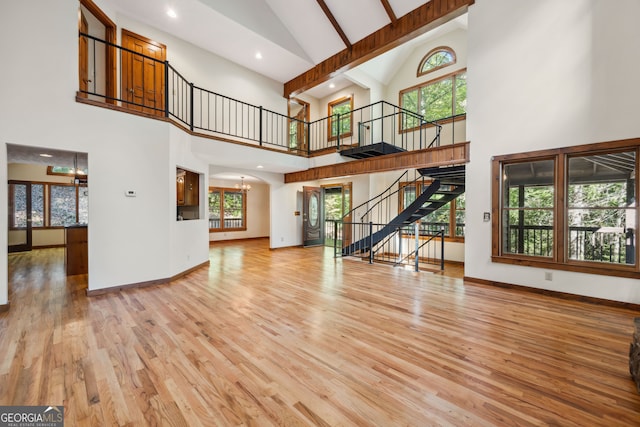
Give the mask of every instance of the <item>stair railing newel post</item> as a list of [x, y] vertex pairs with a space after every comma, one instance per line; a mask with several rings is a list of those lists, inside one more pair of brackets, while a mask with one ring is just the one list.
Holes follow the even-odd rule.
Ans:
[[189, 83], [190, 91], [190, 98], [189, 103], [190, 101], [190, 117], [189, 122], [190, 130], [193, 131], [194, 129], [194, 85], [193, 83]]
[[340, 118], [340, 114], [336, 114], [336, 147], [338, 151], [340, 148], [340, 141], [341, 129]]
[[398, 240], [398, 257], [396, 262], [399, 263], [401, 262], [403, 258], [402, 255], [402, 239], [403, 241], [402, 235], [402, 231], [401, 227], [399, 227], [397, 228]]
[[305, 126], [306, 138], [307, 151], [307, 155], [311, 155], [311, 131], [310, 126], [311, 128], [311, 123], [309, 122], [304, 122]]
[[419, 250], [420, 246], [419, 242], [420, 228], [420, 220], [419, 220], [417, 221], [416, 221], [414, 226], [415, 242], [415, 259], [414, 268], [415, 272], [419, 272]]
[[337, 235], [338, 224], [338, 220], [334, 220], [334, 257], [337, 257], [337, 243], [338, 237], [337, 239], [338, 233]]
[[164, 64], [164, 108], [165, 106], [164, 111], [165, 118], [169, 118], [169, 113], [170, 115], [169, 108], [169, 61], [165, 59]]
[[440, 269], [443, 270], [444, 270], [444, 228], [442, 228], [441, 231], [441, 236], [440, 242], [441, 242], [440, 261]]
[[374, 256], [373, 249], [373, 223], [371, 220], [369, 223], [369, 264], [373, 264], [373, 254]]
[[262, 146], [263, 144], [263, 107], [261, 106], [259, 106], [259, 145]]

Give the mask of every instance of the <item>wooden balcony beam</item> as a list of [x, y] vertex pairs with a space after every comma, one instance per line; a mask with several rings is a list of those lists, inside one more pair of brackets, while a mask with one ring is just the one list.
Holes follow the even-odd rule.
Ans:
[[285, 174], [285, 183], [290, 183], [310, 181], [321, 179], [363, 174], [418, 168], [462, 164], [469, 162], [469, 142], [468, 142], [414, 151], [399, 153], [336, 164], [312, 168], [302, 171], [294, 172]]
[[397, 18], [393, 10], [393, 9], [388, 0], [380, 0], [391, 22], [391, 24], [394, 24], [397, 20]]
[[351, 49], [352, 45], [348, 38], [337, 21], [329, 8], [323, 0], [316, 0], [319, 5], [330, 22], [342, 40], [345, 45], [347, 49]]
[[431, 0], [393, 22], [332, 56], [284, 84], [284, 97], [289, 98], [330, 79], [337, 74], [361, 64], [393, 48], [465, 13], [474, 0]]

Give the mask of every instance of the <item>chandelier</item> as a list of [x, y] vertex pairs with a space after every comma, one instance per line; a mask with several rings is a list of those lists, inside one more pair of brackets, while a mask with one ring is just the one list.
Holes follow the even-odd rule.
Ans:
[[239, 189], [244, 192], [248, 192], [251, 188], [251, 185], [249, 184], [245, 184], [244, 182], [244, 178], [242, 175], [241, 179], [241, 183], [239, 184], [235, 184], [235, 188], [238, 189]]

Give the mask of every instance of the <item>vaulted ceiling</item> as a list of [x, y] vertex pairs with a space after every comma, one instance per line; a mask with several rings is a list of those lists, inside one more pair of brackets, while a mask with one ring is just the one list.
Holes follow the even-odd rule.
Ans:
[[[162, 30], [282, 83], [287, 83], [307, 72], [319, 77], [310, 80], [307, 76], [294, 89], [308, 89], [325, 80], [338, 74], [338, 69], [324, 71], [320, 77], [314, 69], [334, 58], [350, 60], [347, 56], [364, 51], [361, 47], [363, 39], [384, 29], [396, 31], [404, 39], [396, 41], [395, 46], [421, 33], [415, 29], [427, 24], [425, 6], [430, 3], [437, 14], [450, 11], [446, 7], [458, 9], [460, 4], [472, 4], [472, 0], [235, 0], [167, 0], [159, 2], [155, 0], [104, 0], [101, 1], [121, 14]], [[458, 14], [452, 14], [447, 19], [443, 19], [426, 29], [432, 29]], [[358, 63], [375, 56], [369, 52], [364, 52], [367, 58], [357, 57]], [[170, 8], [175, 12], [176, 18], [170, 17], [167, 12]], [[335, 68], [347, 69], [344, 64], [336, 63]], [[419, 7], [424, 10], [420, 16], [414, 13]], [[412, 34], [404, 34], [405, 27], [411, 30]]]

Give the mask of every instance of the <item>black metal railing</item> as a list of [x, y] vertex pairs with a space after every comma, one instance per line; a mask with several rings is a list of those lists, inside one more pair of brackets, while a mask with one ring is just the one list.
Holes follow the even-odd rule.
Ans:
[[[78, 90], [80, 97], [109, 103], [147, 114], [165, 117], [190, 130], [203, 134], [218, 135], [230, 140], [266, 146], [300, 155], [307, 155], [328, 149], [339, 150], [345, 147], [359, 147], [384, 142], [408, 151], [437, 146], [443, 142], [441, 137], [444, 126], [451, 127], [451, 143], [456, 143], [454, 126], [457, 116], [430, 123], [420, 115], [384, 101], [380, 101], [343, 114], [306, 122], [202, 88], [191, 82], [167, 61], [163, 61], [105, 41], [81, 32], [78, 36], [87, 43], [87, 77]], [[111, 82], [103, 62], [112, 56], [119, 59], [121, 69], [116, 82]], [[153, 73], [154, 79], [144, 79], [134, 84], [130, 78], [132, 68], [141, 64]], [[408, 120], [416, 124], [412, 130], [405, 130], [401, 123]]]
[[367, 260], [369, 263], [380, 262], [390, 263], [396, 266], [412, 266], [416, 272], [423, 267], [444, 269], [444, 230], [432, 232], [424, 225], [417, 223], [408, 226], [400, 227], [380, 242], [371, 246], [367, 242], [368, 237], [370, 242], [371, 236], [387, 225], [383, 223], [363, 222], [352, 222], [332, 219], [325, 221], [325, 232], [328, 233], [327, 243], [332, 243], [334, 250], [334, 256], [339, 257], [343, 255], [342, 249], [355, 241], [361, 241], [362, 245], [351, 255]]
[[[569, 226], [568, 257], [572, 260], [606, 262], [620, 264], [632, 264], [635, 250], [634, 232], [630, 229], [626, 230], [621, 229], [615, 231], [598, 227], [589, 227]], [[506, 252], [535, 256], [553, 257], [554, 230], [552, 226], [524, 225], [509, 225], [508, 230], [508, 235], [506, 243]]]

